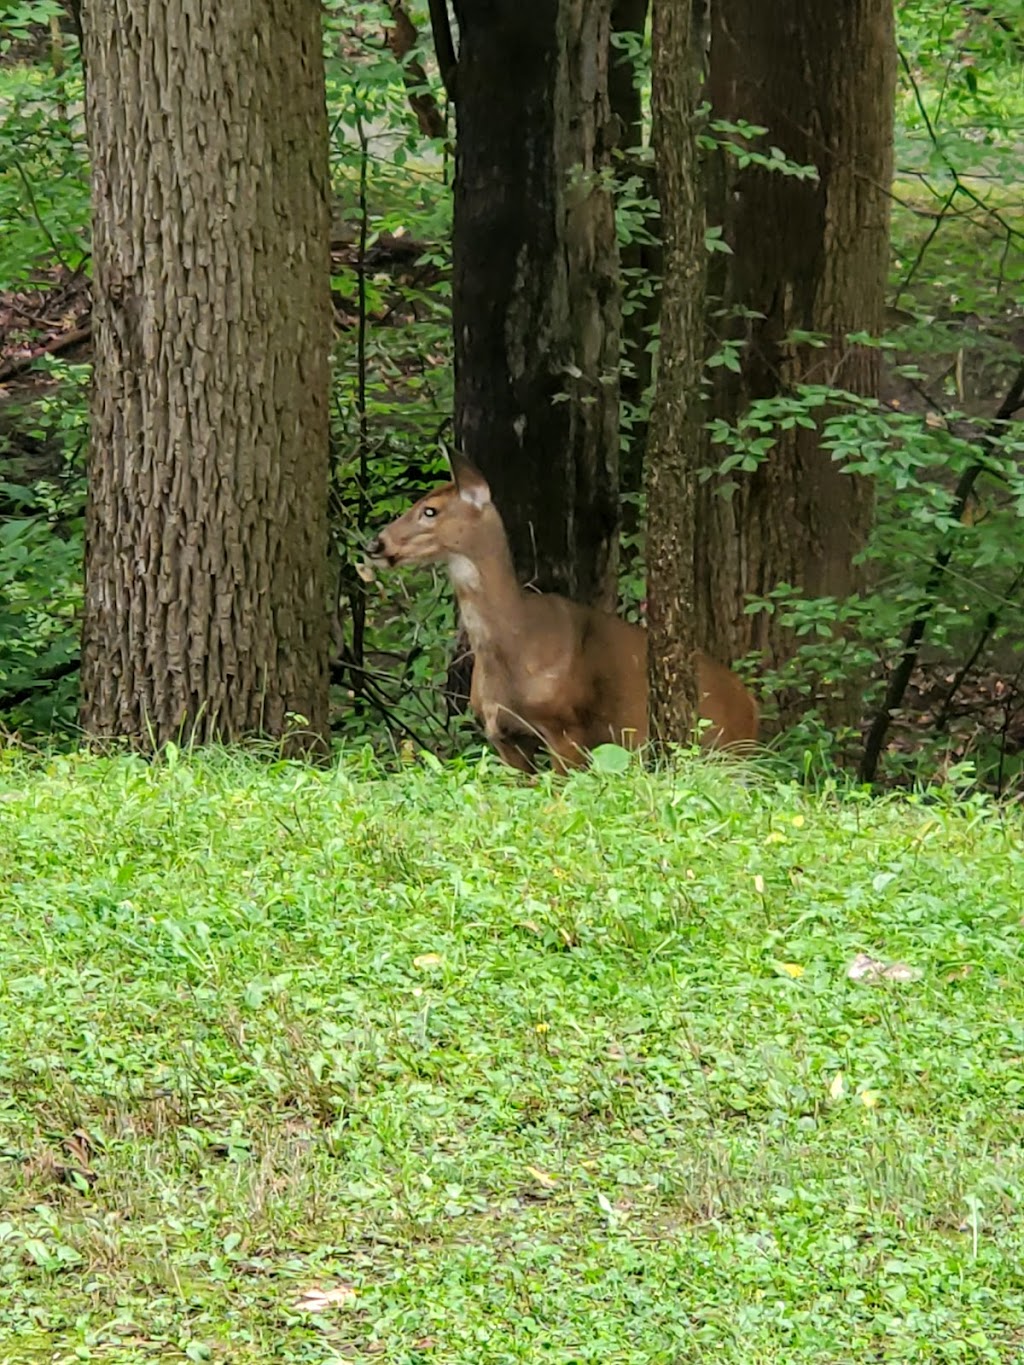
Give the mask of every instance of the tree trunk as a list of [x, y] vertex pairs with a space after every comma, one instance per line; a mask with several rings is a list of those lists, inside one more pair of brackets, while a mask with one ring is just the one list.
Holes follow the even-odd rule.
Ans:
[[327, 454], [329, 315], [327, 133], [319, 11], [302, 0], [258, 0], [211, 9], [196, 0], [84, 0], [83, 19], [89, 75], [87, 117], [93, 166], [94, 352], [93, 429], [87, 519], [82, 722], [94, 737], [123, 736], [146, 750], [170, 740], [233, 741], [248, 735], [290, 736], [293, 747], [323, 744], [327, 728]]
[[[711, 414], [734, 423], [752, 400], [788, 392], [801, 383], [829, 384], [864, 393], [875, 392], [879, 376], [879, 352], [847, 343], [847, 333], [882, 330], [888, 253], [888, 193], [891, 176], [895, 57], [892, 0], [853, 0], [833, 6], [810, 0], [719, 0], [712, 8], [710, 99], [714, 118], [746, 120], [770, 129], [766, 145], [776, 144], [793, 161], [818, 167], [818, 183], [738, 165], [719, 151], [709, 157], [709, 220], [721, 225], [732, 255], [714, 255], [707, 292], [712, 331], [742, 341], [740, 374], [719, 366], [714, 372]], [[791, 655], [795, 643], [773, 615], [743, 615], [747, 594], [763, 595], [785, 582], [812, 596], [846, 596], [861, 584], [853, 559], [865, 543], [873, 512], [872, 488], [865, 479], [845, 474], [819, 446], [819, 433], [798, 427], [778, 435], [778, 443], [755, 474], [742, 476], [728, 501], [717, 495], [713, 479], [698, 494], [696, 563], [698, 627], [701, 644], [724, 661], [758, 650], [772, 668]], [[857, 699], [828, 698], [823, 710], [841, 720]], [[790, 339], [794, 329], [825, 334], [823, 350]], [[715, 464], [722, 452], [711, 449], [706, 462]], [[728, 310], [750, 310], [730, 318]]]
[[690, 6], [675, 0], [652, 0], [652, 130], [660, 202], [664, 272], [662, 285], [660, 347], [646, 467], [650, 732], [657, 743], [690, 741], [696, 712], [693, 531], [695, 458], [701, 421], [702, 315], [705, 272], [704, 207], [699, 176], [697, 133], [698, 71], [696, 42]]
[[611, 193], [600, 177], [611, 161], [608, 53], [610, 0], [453, 0], [461, 40], [455, 85], [457, 133], [453, 232], [456, 436], [460, 450], [486, 474], [509, 532], [517, 572], [524, 581], [586, 601], [612, 605], [615, 595], [618, 507], [618, 385], [619, 295], [617, 249]]

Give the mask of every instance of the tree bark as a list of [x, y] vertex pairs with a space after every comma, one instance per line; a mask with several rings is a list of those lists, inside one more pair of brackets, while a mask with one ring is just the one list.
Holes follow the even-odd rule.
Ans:
[[[895, 63], [892, 0], [853, 0], [837, 6], [809, 0], [719, 0], [713, 5], [709, 90], [713, 117], [758, 123], [791, 160], [818, 168], [817, 184], [738, 164], [720, 151], [709, 156], [708, 220], [721, 226], [732, 255], [714, 255], [707, 289], [711, 331], [741, 341], [740, 374], [716, 367], [710, 406], [712, 415], [734, 423], [752, 400], [789, 392], [800, 383], [830, 384], [867, 394], [877, 390], [880, 353], [847, 343], [848, 333], [882, 330], [887, 264]], [[724, 500], [714, 479], [698, 491], [696, 563], [698, 635], [708, 651], [726, 660], [757, 650], [773, 668], [790, 656], [796, 644], [774, 615], [743, 615], [747, 594], [764, 595], [783, 582], [811, 596], [845, 597], [862, 583], [853, 559], [865, 544], [874, 508], [869, 481], [844, 473], [819, 446], [819, 433], [798, 427], [780, 435], [768, 459]], [[858, 698], [821, 698], [827, 716], [841, 720], [855, 711]], [[791, 339], [794, 330], [823, 333], [828, 342], [822, 350]], [[722, 453], [712, 449], [704, 462], [715, 464]]]
[[457, 133], [453, 231], [456, 437], [460, 450], [485, 473], [506, 523], [518, 575], [539, 588], [610, 606], [614, 602], [618, 525], [618, 386], [619, 294], [617, 249], [612, 197], [601, 177], [609, 163], [612, 142], [608, 96], [609, 0], [454, 0], [461, 42], [455, 83]]
[[123, 736], [144, 750], [175, 740], [232, 741], [251, 735], [288, 736], [293, 747], [322, 746], [327, 733], [327, 457], [329, 314], [327, 131], [319, 11], [304, 0], [257, 0], [211, 8], [197, 0], [84, 0], [83, 21], [89, 75], [87, 117], [93, 167], [94, 385], [87, 521], [82, 723], [93, 737]]
[[701, 417], [702, 314], [705, 273], [704, 218], [697, 137], [698, 68], [696, 34], [689, 5], [675, 0], [652, 0], [652, 131], [660, 203], [664, 268], [662, 287], [660, 343], [646, 467], [647, 511], [648, 668], [650, 685], [650, 733], [656, 743], [684, 743], [691, 740], [696, 713], [693, 534], [695, 461]]

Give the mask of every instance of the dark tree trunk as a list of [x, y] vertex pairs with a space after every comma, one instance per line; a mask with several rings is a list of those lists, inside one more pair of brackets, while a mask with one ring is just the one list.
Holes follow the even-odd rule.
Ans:
[[89, 75], [87, 115], [93, 166], [94, 296], [94, 398], [87, 529], [82, 721], [93, 737], [123, 736], [144, 749], [175, 739], [235, 740], [251, 734], [291, 735], [296, 746], [324, 743], [327, 726], [326, 498], [329, 299], [326, 120], [319, 12], [303, 0], [263, 0], [211, 10], [199, 0], [84, 0], [83, 19]]
[[456, 378], [456, 435], [459, 448], [486, 474], [507, 525], [517, 571], [523, 580], [586, 602], [614, 603], [618, 525], [618, 393], [619, 283], [613, 204], [601, 174], [610, 163], [611, 133], [607, 70], [610, 0], [453, 0], [460, 38], [457, 75], [453, 306]]
[[704, 214], [697, 139], [698, 49], [689, 6], [676, 0], [652, 0], [652, 96], [653, 134], [661, 213], [664, 276], [662, 286], [660, 345], [646, 472], [647, 502], [647, 573], [651, 734], [657, 742], [684, 743], [691, 739], [696, 712], [693, 530], [695, 461], [701, 416], [702, 316], [705, 271]]
[[[708, 289], [712, 332], [742, 340], [740, 374], [719, 366], [714, 372], [711, 414], [735, 422], [752, 400], [787, 392], [800, 383], [831, 384], [859, 392], [874, 393], [880, 375], [878, 350], [848, 345], [847, 333], [882, 330], [887, 263], [895, 63], [892, 0], [853, 0], [832, 6], [813, 0], [717, 0], [713, 6], [709, 94], [714, 117], [750, 121], [770, 129], [768, 140], [796, 162], [816, 165], [821, 178], [815, 183], [738, 165], [720, 152], [709, 156], [709, 222], [722, 225], [732, 255], [714, 255]], [[788, 582], [812, 596], [847, 596], [861, 581], [852, 560], [865, 543], [874, 510], [869, 482], [844, 473], [819, 446], [818, 432], [798, 428], [781, 434], [777, 445], [755, 474], [740, 477], [731, 499], [717, 497], [715, 479], [698, 491], [696, 566], [698, 633], [707, 650], [727, 661], [754, 650], [774, 667], [791, 655], [795, 643], [773, 615], [744, 616], [745, 598]], [[835, 721], [855, 712], [857, 698], [821, 698], [825, 714]], [[823, 333], [829, 342], [822, 350], [790, 339], [793, 330]], [[750, 310], [742, 318], [714, 316], [721, 308]]]

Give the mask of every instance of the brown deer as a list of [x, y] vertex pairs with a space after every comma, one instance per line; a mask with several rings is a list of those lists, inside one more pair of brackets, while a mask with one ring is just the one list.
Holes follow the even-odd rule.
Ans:
[[[382, 566], [446, 562], [474, 657], [470, 702], [489, 739], [505, 764], [532, 773], [537, 752], [546, 746], [558, 771], [585, 763], [591, 749], [608, 741], [634, 748], [648, 738], [647, 637], [643, 628], [558, 595], [524, 590], [517, 581], [504, 525], [482, 473], [461, 457], [451, 456], [453, 482], [426, 495], [383, 530], [366, 549], [371, 561]], [[700, 716], [708, 721], [701, 742], [722, 747], [755, 741], [758, 733], [758, 707], [736, 674], [701, 653], [697, 659]]]

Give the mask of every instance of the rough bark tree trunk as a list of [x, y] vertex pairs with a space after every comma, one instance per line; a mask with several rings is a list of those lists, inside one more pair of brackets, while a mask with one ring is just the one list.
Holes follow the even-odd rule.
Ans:
[[328, 638], [326, 525], [329, 316], [327, 133], [319, 12], [303, 0], [256, 0], [212, 8], [198, 0], [83, 0], [83, 23], [89, 75], [87, 117], [93, 167], [94, 299], [94, 395], [87, 520], [82, 722], [93, 737], [123, 736], [146, 749], [171, 739], [234, 740], [251, 734], [290, 735], [294, 747], [322, 745], [326, 735]]
[[[882, 330], [887, 263], [895, 63], [892, 0], [855, 0], [832, 6], [812, 0], [716, 0], [712, 12], [709, 94], [713, 117], [758, 123], [791, 160], [818, 167], [818, 183], [739, 166], [720, 151], [709, 156], [708, 220], [721, 225], [732, 254], [712, 257], [707, 298], [712, 332], [741, 340], [741, 373], [715, 368], [710, 414], [734, 422], [752, 400], [783, 393], [802, 383], [832, 384], [859, 392], [875, 392], [879, 375], [879, 352], [847, 343], [848, 333]], [[860, 584], [853, 559], [865, 542], [874, 508], [869, 482], [844, 473], [819, 447], [817, 432], [798, 427], [780, 434], [778, 444], [754, 475], [742, 476], [728, 501], [717, 495], [715, 479], [698, 492], [696, 563], [698, 637], [707, 650], [725, 661], [758, 650], [772, 667], [789, 657], [795, 644], [775, 616], [742, 614], [746, 597], [788, 582], [812, 596], [845, 596]], [[858, 699], [820, 698], [830, 719], [843, 719]], [[829, 339], [823, 350], [790, 339], [794, 330], [821, 333]], [[721, 454], [711, 449], [705, 462], [714, 464]]]
[[509, 531], [517, 571], [523, 580], [586, 602], [614, 603], [618, 525], [618, 375], [619, 309], [618, 261], [612, 198], [601, 177], [611, 158], [608, 91], [609, 0], [453, 0], [460, 40], [455, 88], [457, 129], [453, 245], [453, 309], [456, 379], [456, 436], [459, 447], [486, 474]]
[[697, 111], [699, 80], [697, 33], [690, 6], [675, 0], [652, 0], [652, 132], [660, 206], [664, 271], [661, 295], [660, 345], [646, 465], [647, 511], [647, 577], [651, 737], [658, 743], [685, 743], [691, 739], [696, 712], [693, 533], [695, 461], [701, 417], [702, 315], [705, 276], [704, 207], [699, 170]]

